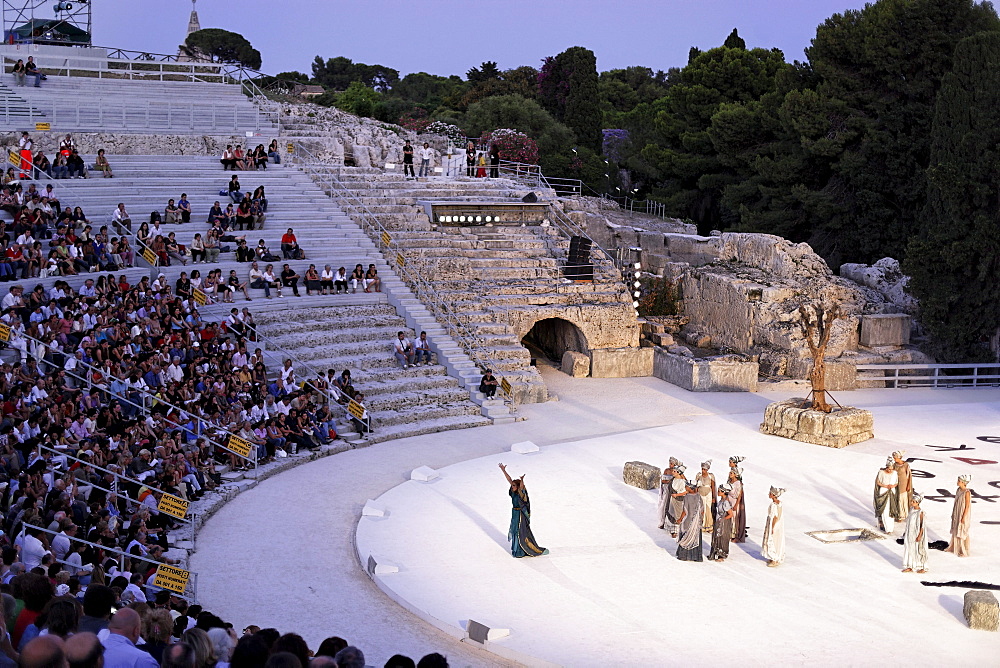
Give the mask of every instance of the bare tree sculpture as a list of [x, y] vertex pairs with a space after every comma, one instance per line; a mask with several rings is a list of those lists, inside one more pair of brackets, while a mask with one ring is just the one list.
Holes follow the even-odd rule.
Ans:
[[827, 413], [831, 412], [832, 408], [826, 400], [827, 392], [825, 386], [825, 354], [832, 331], [834, 322], [843, 315], [836, 305], [828, 310], [817, 304], [813, 304], [811, 314], [805, 305], [800, 306], [798, 310], [801, 317], [799, 324], [813, 359], [813, 365], [810, 375], [812, 389], [806, 407]]

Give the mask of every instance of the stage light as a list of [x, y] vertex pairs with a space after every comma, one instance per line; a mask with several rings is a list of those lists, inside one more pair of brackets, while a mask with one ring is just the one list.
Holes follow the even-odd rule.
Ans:
[[634, 264], [634, 269], [638, 270], [641, 269], [641, 263], [637, 262], [635, 263]]
[[641, 287], [641, 285], [640, 281], [635, 281], [634, 283], [634, 287], [637, 288]]
[[459, 217], [459, 222], [466, 222], [466, 215], [465, 217], [464, 215]]
[[475, 221], [475, 222], [479, 223], [483, 222], [482, 220], [482, 216], [476, 216]]
[[487, 215], [485, 218], [485, 222], [490, 223], [492, 220], [491, 216]]
[[637, 272], [634, 272], [634, 276], [636, 279], [640, 278], [641, 274], [639, 271], [635, 271]]
[[632, 304], [635, 309], [638, 309], [639, 303], [638, 301], [633, 301], [633, 304]]
[[54, 11], [57, 13], [65, 11], [67, 12], [72, 10], [73, 6], [71, 2], [59, 2], [54, 5]]
[[637, 298], [641, 297], [641, 295], [640, 291], [636, 290], [633, 294], [633, 296]]

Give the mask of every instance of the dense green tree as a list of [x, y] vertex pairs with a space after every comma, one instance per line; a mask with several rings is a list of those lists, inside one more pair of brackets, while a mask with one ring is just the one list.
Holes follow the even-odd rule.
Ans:
[[465, 89], [465, 84], [456, 74], [448, 77], [433, 75], [423, 72], [406, 74], [393, 88], [393, 95], [426, 107], [432, 110], [442, 105], [446, 97], [450, 95], [457, 89]]
[[1000, 327], [1000, 179], [1000, 32], [985, 32], [962, 40], [955, 49], [952, 71], [944, 77], [937, 99], [932, 124], [926, 207], [919, 218], [919, 230], [911, 237], [904, 269], [911, 277], [908, 290], [920, 301], [920, 320], [931, 336], [933, 351], [942, 362], [963, 362], [990, 358], [986, 343]]
[[969, 0], [881, 0], [862, 9], [834, 15], [820, 26], [806, 54], [816, 78], [814, 93], [790, 92], [780, 112], [804, 153], [798, 160], [811, 164], [823, 178], [813, 185], [801, 185], [798, 199], [815, 213], [816, 226], [806, 239], [834, 266], [846, 261], [872, 262], [886, 255], [901, 257], [925, 202], [926, 181], [932, 113], [941, 78], [951, 69], [952, 54], [958, 41], [979, 31], [1000, 29], [1000, 22], [990, 5]]
[[288, 71], [277, 74], [275, 78], [288, 81], [294, 81], [298, 83], [306, 84], [309, 83], [310, 79], [309, 75], [296, 71]]
[[231, 63], [239, 64], [251, 69], [259, 69], [261, 65], [261, 54], [240, 34], [216, 28], [207, 28], [190, 33], [185, 40], [184, 50], [191, 56], [206, 55], [216, 62]]
[[370, 65], [362, 63], [355, 63], [351, 59], [341, 56], [324, 61], [320, 56], [316, 56], [312, 65], [313, 78], [321, 85], [330, 90], [337, 91], [345, 90], [353, 82], [360, 82], [365, 86], [384, 93], [392, 89], [395, 84], [399, 82], [399, 72], [395, 69], [380, 65]]
[[596, 68], [596, 58], [591, 50], [581, 47], [572, 47], [555, 56], [544, 60], [538, 78], [538, 98], [544, 108], [575, 133], [578, 144], [595, 151], [600, 151], [602, 122], [599, 91], [599, 80]]
[[479, 136], [484, 132], [505, 128], [518, 130], [526, 134], [537, 142], [540, 160], [543, 170], [551, 168], [555, 169], [558, 165], [567, 165], [571, 158], [574, 135], [566, 126], [558, 122], [536, 102], [517, 95], [491, 97], [471, 105], [466, 113], [464, 129], [469, 136]]
[[374, 116], [376, 108], [381, 101], [382, 97], [378, 92], [358, 81], [354, 81], [349, 84], [346, 90], [337, 95], [335, 104], [338, 108], [358, 116], [367, 117]]
[[729, 48], [746, 49], [746, 42], [740, 37], [736, 28], [735, 27], [722, 45]]
[[790, 68], [780, 51], [721, 46], [699, 54], [676, 77], [664, 96], [652, 103], [640, 104], [625, 117], [625, 128], [631, 133], [626, 163], [639, 177], [658, 183], [653, 194], [663, 201], [674, 215], [695, 220], [702, 232], [731, 225], [738, 221], [738, 213], [723, 206], [722, 195], [726, 186], [738, 182], [740, 174], [732, 165], [721, 162], [709, 134], [712, 118], [725, 103], [746, 103], [754, 101], [774, 89], [777, 75]]
[[469, 82], [474, 84], [492, 80], [499, 80], [501, 77], [501, 73], [495, 61], [486, 61], [481, 64], [481, 68], [473, 67], [466, 72], [466, 77]]

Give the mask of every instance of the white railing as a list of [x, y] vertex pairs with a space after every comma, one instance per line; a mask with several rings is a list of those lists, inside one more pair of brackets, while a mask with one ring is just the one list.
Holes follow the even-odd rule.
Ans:
[[[865, 382], [885, 383], [886, 388], [926, 387], [941, 388], [969, 388], [1000, 387], [1000, 363], [959, 363], [957, 364], [871, 364], [857, 365], [859, 385]], [[863, 372], [876, 372], [876, 375], [864, 374]]]
[[107, 100], [101, 97], [92, 102], [67, 102], [61, 106], [49, 100], [17, 100], [5, 95], [0, 106], [0, 117], [6, 125], [19, 124], [49, 123], [54, 131], [111, 128], [129, 130], [171, 131], [181, 129], [192, 130], [238, 132], [263, 129], [262, 124], [272, 122], [269, 116], [257, 105], [250, 106], [238, 103], [189, 103], [153, 100], [143, 102], [115, 100]]

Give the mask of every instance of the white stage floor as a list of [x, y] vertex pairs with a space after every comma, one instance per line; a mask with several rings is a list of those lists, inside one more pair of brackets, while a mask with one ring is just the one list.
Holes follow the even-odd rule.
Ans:
[[[361, 517], [355, 542], [362, 565], [373, 554], [378, 562], [396, 565], [400, 572], [374, 576], [378, 586], [401, 605], [447, 632], [460, 637], [468, 619], [511, 631], [508, 637], [489, 644], [488, 650], [518, 662], [577, 666], [766, 663], [806, 660], [822, 665], [868, 665], [887, 662], [920, 665], [995, 665], [1000, 634], [968, 630], [961, 611], [965, 588], [921, 586], [920, 581], [967, 580], [1000, 583], [1000, 463], [1000, 405], [952, 403], [958, 395], [940, 395], [942, 404], [880, 407], [876, 412], [876, 439], [840, 451], [758, 434], [759, 413], [696, 416], [679, 424], [542, 447], [539, 453], [490, 455], [444, 467], [432, 482], [408, 481], [382, 494], [373, 504], [387, 510], [386, 518]], [[964, 559], [931, 550], [927, 575], [900, 573], [902, 547], [892, 539], [846, 544], [825, 544], [805, 534], [810, 531], [873, 526], [872, 494], [875, 477], [887, 454], [900, 447], [917, 460], [910, 465], [930, 477], [916, 477], [915, 488], [926, 495], [953, 494], [958, 473], [973, 473], [972, 489], [982, 496], [972, 507], [972, 557]], [[717, 478], [723, 476], [731, 454], [744, 455], [749, 541], [732, 547], [728, 562], [681, 563], [674, 558], [675, 541], [654, 525], [656, 494], [621, 483], [622, 464], [635, 459], [663, 467], [671, 455], [685, 461], [692, 476], [702, 460], [711, 458]], [[514, 476], [524, 473], [532, 500], [534, 537], [552, 554], [534, 559], [512, 559], [506, 537], [511, 513], [507, 485], [496, 463], [503, 461]], [[766, 568], [758, 553], [771, 483], [784, 488], [787, 560], [780, 568]], [[952, 499], [925, 500], [931, 540], [948, 539]]]

